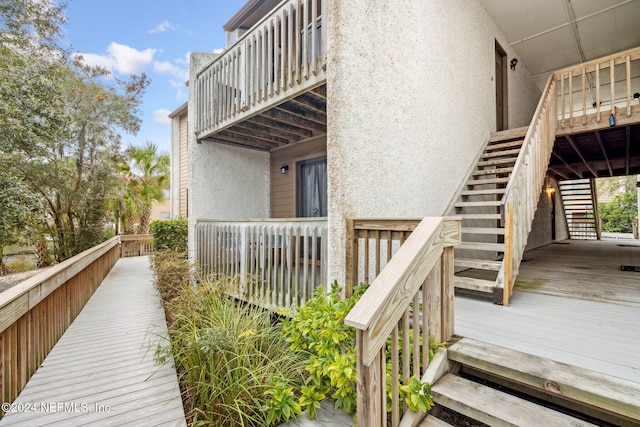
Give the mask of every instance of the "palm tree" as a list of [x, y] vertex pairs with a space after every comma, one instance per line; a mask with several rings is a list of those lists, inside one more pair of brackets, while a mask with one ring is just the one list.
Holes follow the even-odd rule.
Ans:
[[168, 188], [170, 159], [168, 155], [161, 154], [155, 144], [147, 142], [141, 147], [130, 147], [126, 153], [129, 159], [127, 167], [127, 191], [123, 198], [122, 214], [127, 218], [127, 213], [139, 212], [139, 233], [144, 234], [148, 233], [148, 229], [152, 207], [154, 201], [161, 202], [164, 198], [163, 191]]

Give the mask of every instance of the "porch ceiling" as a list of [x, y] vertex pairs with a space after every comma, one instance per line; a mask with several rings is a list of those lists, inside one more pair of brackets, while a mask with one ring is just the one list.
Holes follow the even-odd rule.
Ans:
[[489, 14], [506, 37], [509, 45], [513, 47], [532, 74], [538, 86], [543, 89], [550, 72], [564, 67], [591, 60], [613, 53], [640, 46], [640, 32], [638, 28], [640, 17], [640, 0], [582, 0], [578, 1], [564, 0], [481, 0]]
[[560, 134], [556, 139], [549, 167], [549, 173], [559, 180], [568, 179], [620, 176], [640, 174], [640, 123], [603, 128], [576, 134]]
[[254, 149], [269, 151], [290, 144], [326, 134], [327, 130], [326, 97], [326, 83], [265, 111], [233, 125], [202, 140], [212, 142], [243, 146]]

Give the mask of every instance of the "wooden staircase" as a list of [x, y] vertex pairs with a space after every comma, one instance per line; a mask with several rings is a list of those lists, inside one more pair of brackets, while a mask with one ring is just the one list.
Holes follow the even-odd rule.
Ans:
[[578, 179], [576, 180], [568, 180], [559, 182], [559, 189], [567, 223], [570, 238], [580, 240], [600, 240], [600, 233], [596, 194], [593, 179]]
[[473, 340], [464, 338], [445, 350], [439, 351], [422, 379], [432, 383], [433, 399], [437, 406], [422, 420], [425, 414], [408, 413], [400, 425], [437, 426], [448, 424], [437, 418], [444, 407], [489, 425], [512, 426], [588, 426], [597, 425], [636, 426], [640, 421], [640, 384], [630, 381]]
[[473, 171], [454, 206], [456, 216], [462, 218], [462, 243], [455, 248], [455, 264], [456, 270], [455, 285], [457, 289], [493, 294], [497, 276], [501, 268], [504, 249], [504, 229], [501, 225], [501, 200], [514, 165], [520, 152], [527, 127], [494, 133], [493, 134]]

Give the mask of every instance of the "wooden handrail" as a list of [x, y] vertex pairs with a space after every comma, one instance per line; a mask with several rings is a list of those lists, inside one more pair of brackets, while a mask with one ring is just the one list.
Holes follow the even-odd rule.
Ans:
[[501, 200], [501, 225], [510, 227], [505, 238], [505, 254], [501, 269], [498, 274], [496, 286], [503, 289], [503, 304], [507, 306], [514, 282], [517, 275], [544, 182], [556, 135], [556, 86], [555, 79], [552, 74], [548, 80], [529, 127], [503, 196]]
[[120, 237], [116, 237], [87, 250], [30, 278], [0, 294], [0, 396], [3, 402], [10, 402], [14, 400], [49, 352], [81, 310], [120, 256]]
[[[460, 242], [461, 228], [459, 218], [424, 218], [391, 259], [347, 316], [344, 323], [356, 328], [357, 362], [358, 425], [381, 426], [386, 419], [386, 342], [391, 336], [392, 344], [392, 378], [399, 379], [399, 368], [398, 353], [402, 353], [402, 381], [406, 384], [411, 372], [419, 377], [428, 364], [428, 348], [429, 338], [444, 341], [453, 336], [453, 246]], [[392, 419], [399, 420], [397, 387], [393, 387]], [[401, 330], [403, 349], [399, 350], [399, 325]], [[419, 343], [422, 339], [423, 351], [420, 355]], [[409, 337], [413, 333], [412, 345]], [[410, 318], [413, 325], [410, 329]]]

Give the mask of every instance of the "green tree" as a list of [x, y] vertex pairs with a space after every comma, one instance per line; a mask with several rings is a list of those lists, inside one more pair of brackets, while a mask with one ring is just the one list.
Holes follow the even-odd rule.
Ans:
[[606, 232], [632, 233], [632, 220], [637, 217], [638, 213], [637, 202], [637, 191], [634, 187], [633, 190], [616, 195], [611, 202], [601, 203], [599, 207], [602, 224], [602, 230]]
[[85, 66], [79, 57], [66, 70], [64, 90], [66, 115], [68, 120], [67, 131], [63, 137], [50, 140], [30, 155], [15, 156], [11, 162], [20, 175], [40, 197], [44, 202], [46, 213], [50, 219], [47, 223], [54, 242], [55, 254], [58, 261], [64, 260], [100, 242], [102, 238], [102, 229], [108, 210], [108, 204], [118, 179], [116, 172], [120, 155], [120, 134], [122, 130], [134, 133], [139, 129], [138, 109], [142, 94], [148, 83], [146, 76], [131, 76], [128, 80], [106, 79], [108, 72], [101, 68]]
[[22, 239], [28, 227], [36, 222], [39, 210], [38, 201], [34, 196], [19, 179], [5, 170], [0, 169], [0, 272], [4, 271], [5, 267], [3, 262], [4, 248], [9, 245], [19, 243]]
[[65, 52], [58, 47], [60, 32], [60, 26], [65, 20], [63, 6], [58, 6], [51, 0], [0, 0], [0, 100], [0, 152], [13, 154], [16, 150], [31, 152], [44, 140], [46, 141], [65, 132], [64, 95], [63, 84], [66, 65]]
[[155, 144], [148, 142], [141, 147], [130, 147], [126, 153], [128, 157], [129, 170], [128, 186], [131, 199], [130, 203], [135, 206], [139, 207], [139, 232], [143, 234], [148, 233], [150, 218], [153, 202], [161, 202], [164, 198], [163, 191], [168, 188], [169, 182], [169, 173], [170, 159], [168, 155], [161, 154]]

